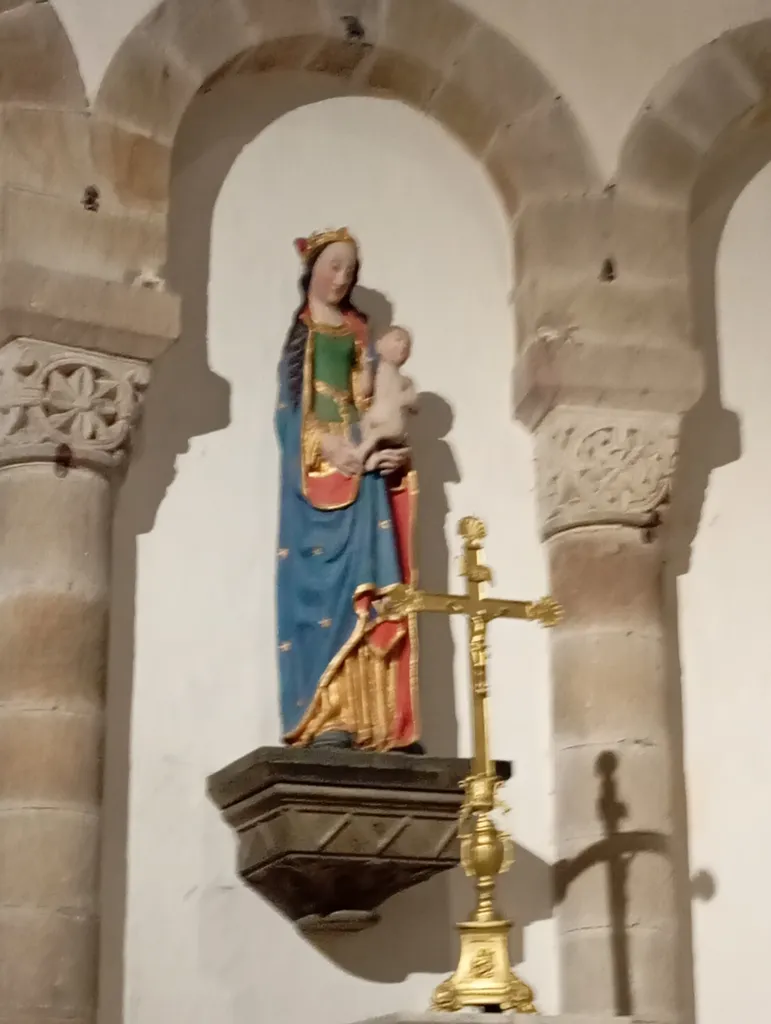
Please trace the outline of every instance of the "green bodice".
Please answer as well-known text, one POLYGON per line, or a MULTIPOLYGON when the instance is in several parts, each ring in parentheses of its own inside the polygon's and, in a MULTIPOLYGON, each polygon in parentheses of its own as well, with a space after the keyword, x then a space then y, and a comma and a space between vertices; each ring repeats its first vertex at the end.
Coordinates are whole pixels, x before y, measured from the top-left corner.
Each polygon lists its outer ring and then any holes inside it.
MULTIPOLYGON (((353 332, 348 331, 337 333, 333 330, 315 329, 314 335, 313 372, 314 385, 320 383, 333 391, 339 396, 346 396, 349 422, 355 421, 359 418, 352 399, 352 372, 355 366, 356 348, 356 340, 353 332)), ((312 408, 317 418, 324 422, 342 422, 342 417, 339 405, 330 395, 318 392, 314 387, 312 408)))

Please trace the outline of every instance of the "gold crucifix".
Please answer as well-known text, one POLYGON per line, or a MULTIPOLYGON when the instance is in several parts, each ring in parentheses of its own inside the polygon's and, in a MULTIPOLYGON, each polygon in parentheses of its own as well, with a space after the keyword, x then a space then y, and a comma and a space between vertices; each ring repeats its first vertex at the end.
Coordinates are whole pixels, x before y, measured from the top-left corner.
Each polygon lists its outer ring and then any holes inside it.
POLYGON ((385 617, 401 618, 408 613, 423 612, 466 615, 469 619, 469 638, 473 725, 472 773, 464 780, 465 796, 459 824, 462 863, 467 874, 475 878, 478 903, 470 920, 458 925, 461 943, 459 963, 455 974, 437 987, 432 1000, 433 1010, 455 1011, 469 1005, 535 1014, 532 990, 511 970, 508 941, 511 922, 499 916, 493 901, 497 875, 509 868, 514 859, 512 838, 495 826, 490 815, 500 803, 495 796, 501 783, 490 755, 488 728, 487 647, 487 625, 497 618, 537 621, 546 626, 557 626, 562 614, 559 604, 549 597, 532 602, 486 598, 482 588, 492 581, 491 569, 480 560, 486 529, 481 520, 468 516, 459 523, 459 532, 464 541, 461 572, 468 582, 466 595, 432 594, 404 584, 394 588, 382 597, 381 612, 385 617))

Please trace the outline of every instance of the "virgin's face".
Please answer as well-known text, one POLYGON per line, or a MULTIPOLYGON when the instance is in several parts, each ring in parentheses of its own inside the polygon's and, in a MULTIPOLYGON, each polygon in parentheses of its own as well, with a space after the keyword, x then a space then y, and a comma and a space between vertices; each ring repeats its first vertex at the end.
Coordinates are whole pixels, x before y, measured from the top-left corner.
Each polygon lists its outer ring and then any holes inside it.
POLYGON ((310 285, 310 293, 313 298, 325 304, 338 305, 346 295, 353 279, 356 263, 356 251, 352 244, 345 242, 334 242, 324 249, 314 265, 310 285))

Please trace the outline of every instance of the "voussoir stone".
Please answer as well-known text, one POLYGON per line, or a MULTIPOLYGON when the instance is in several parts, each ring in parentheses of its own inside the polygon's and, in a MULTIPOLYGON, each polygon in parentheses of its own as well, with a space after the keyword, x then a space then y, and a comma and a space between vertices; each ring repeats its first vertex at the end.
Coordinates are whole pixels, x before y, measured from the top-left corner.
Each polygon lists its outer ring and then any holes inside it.
POLYGON ((449 0, 426 0, 418 5, 407 0, 393 0, 388 9, 381 45, 376 49, 368 75, 368 84, 372 89, 387 92, 421 109, 425 109, 447 75, 454 59, 473 30, 474 21, 470 13, 449 0))
POLYGON ((485 165, 499 188, 510 211, 516 209, 520 201, 535 196, 581 194, 597 189, 599 179, 571 111, 560 97, 546 96, 542 102, 511 122, 504 120, 483 157, 485 165))
POLYGON ((381 42, 385 18, 391 0, 320 0, 320 8, 327 25, 327 30, 331 36, 347 41, 352 44, 359 43, 370 48, 377 46, 381 42))
POLYGON ((76 109, 86 109, 87 101, 75 54, 53 4, 29 3, 0 12, 0 103, 9 102, 37 104, 76 109))
POLYGON ((272 0, 237 0, 238 5, 245 11, 249 24, 259 29, 264 38, 291 36, 325 35, 330 27, 321 0, 294 0, 290 3, 276 3, 272 0))
POLYGON ((771 92, 771 23, 767 18, 734 29, 725 34, 723 39, 728 46, 750 70, 760 83, 766 93, 771 92))
POLYGON ((702 163, 703 155, 702 149, 676 128, 663 120, 656 110, 646 110, 639 118, 631 130, 622 150, 619 167, 618 183, 631 192, 655 197, 665 203, 687 205, 690 193, 702 163))
POLYGON ((554 90, 532 62, 519 52, 512 43, 492 28, 479 24, 468 36, 445 80, 430 104, 430 112, 457 133, 474 152, 481 153, 486 149, 498 128, 512 123, 544 99, 554 95, 554 90))
POLYGON ((178 125, 188 105, 202 83, 200 75, 164 49, 162 41, 142 24, 126 38, 105 73, 94 107, 97 116, 115 122, 125 128, 167 143, 173 142, 178 125))
POLYGON ((387 13, 381 46, 417 58, 420 62, 440 71, 449 71, 451 64, 470 35, 476 21, 469 11, 450 0, 423 0, 418 5, 409 0, 391 0, 387 13))

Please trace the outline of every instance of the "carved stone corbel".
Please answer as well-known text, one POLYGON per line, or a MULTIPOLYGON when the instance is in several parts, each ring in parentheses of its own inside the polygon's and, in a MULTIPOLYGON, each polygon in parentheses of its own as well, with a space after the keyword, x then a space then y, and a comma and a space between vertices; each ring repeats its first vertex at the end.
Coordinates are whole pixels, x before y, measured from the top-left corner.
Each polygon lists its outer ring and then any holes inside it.
POLYGON ((548 413, 536 430, 536 454, 539 508, 543 536, 547 538, 569 528, 588 525, 615 524, 643 527, 655 525, 659 522, 659 511, 668 501, 676 464, 680 415, 603 408, 559 407, 548 413))
POLYGON ((150 369, 142 362, 29 338, 17 338, 0 349, 0 466, 24 462, 63 459, 69 464, 86 466, 109 471, 121 464, 130 446, 132 432, 139 419, 145 391, 150 381, 150 369))

